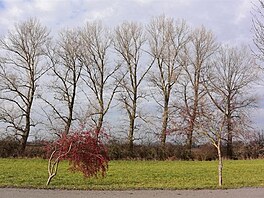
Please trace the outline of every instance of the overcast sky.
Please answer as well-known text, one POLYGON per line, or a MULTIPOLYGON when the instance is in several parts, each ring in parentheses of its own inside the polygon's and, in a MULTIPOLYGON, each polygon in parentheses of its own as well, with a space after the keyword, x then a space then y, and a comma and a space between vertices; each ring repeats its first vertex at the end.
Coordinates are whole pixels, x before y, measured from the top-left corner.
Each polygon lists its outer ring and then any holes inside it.
MULTIPOLYGON (((252 5, 258 0, 0 0, 0 36, 5 34, 6 31, 13 26, 13 24, 31 17, 36 17, 42 23, 52 30, 53 33, 65 27, 72 27, 81 25, 88 21, 100 19, 105 24, 110 27, 114 26, 121 23, 126 20, 147 23, 151 17, 164 14, 177 19, 184 19, 192 26, 198 26, 203 25, 214 32, 219 41, 236 45, 242 43, 248 45, 252 45, 251 18, 252 5)), ((264 127, 262 123, 264 119, 264 109, 259 108, 256 114, 258 115, 257 122, 264 127)), ((261 101, 264 95, 260 95, 261 101)), ((263 102, 260 106, 264 106, 263 102)))
POLYGON ((27 19, 29 17, 36 17, 55 32, 64 27, 69 27, 81 25, 86 21, 99 19, 109 26, 114 26, 126 20, 132 21, 148 22, 151 17, 164 14, 171 17, 185 19, 190 25, 197 26, 203 25, 210 29, 215 33, 219 40, 226 42, 239 43, 251 43, 251 35, 250 31, 251 25, 251 16, 250 12, 252 8, 252 3, 257 0, 0 0, 0 29, 2 34, 16 22, 27 19))

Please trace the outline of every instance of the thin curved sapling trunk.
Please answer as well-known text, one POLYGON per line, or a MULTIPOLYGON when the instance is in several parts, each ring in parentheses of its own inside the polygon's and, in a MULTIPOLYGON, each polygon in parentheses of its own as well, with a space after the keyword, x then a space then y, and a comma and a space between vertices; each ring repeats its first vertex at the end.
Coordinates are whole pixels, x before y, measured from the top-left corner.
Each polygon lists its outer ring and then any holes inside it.
POLYGON ((53 159, 57 151, 56 147, 55 149, 51 154, 49 159, 48 166, 48 171, 49 175, 46 185, 49 185, 52 178, 56 176, 60 159, 67 155, 71 150, 72 146, 72 143, 71 143, 67 152, 63 154, 60 155, 54 159, 53 159))

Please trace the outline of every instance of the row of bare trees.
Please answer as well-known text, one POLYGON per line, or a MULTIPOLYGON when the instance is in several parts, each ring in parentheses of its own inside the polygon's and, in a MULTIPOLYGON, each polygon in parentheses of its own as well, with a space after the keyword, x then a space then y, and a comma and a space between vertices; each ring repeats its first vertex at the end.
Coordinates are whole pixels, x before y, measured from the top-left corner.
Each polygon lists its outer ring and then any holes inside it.
POLYGON ((248 49, 244 47, 232 47, 218 43, 213 33, 204 27, 194 28, 189 27, 184 20, 177 20, 163 16, 153 18, 145 27, 141 24, 132 22, 125 22, 112 30, 107 29, 99 22, 88 23, 83 27, 63 30, 56 39, 52 38, 47 29, 34 19, 30 19, 17 25, 4 37, 0 39, 0 91, 0 121, 8 133, 13 133, 21 137, 21 152, 23 153, 31 131, 36 125, 46 123, 46 130, 52 130, 56 133, 69 132, 81 126, 101 130, 105 125, 105 116, 116 103, 127 117, 127 140, 131 153, 136 136, 135 134, 141 122, 149 122, 144 113, 143 105, 149 101, 153 103, 154 113, 158 118, 155 122, 162 147, 166 146, 168 134, 179 134, 184 135, 190 157, 194 141, 202 137, 207 138, 220 150, 221 144, 227 143, 228 155, 232 159, 232 144, 233 138, 249 130, 249 116, 248 111, 255 103, 256 96, 252 95, 251 88, 258 78, 258 68, 248 49), (40 119, 36 119, 40 111, 43 112, 40 119))

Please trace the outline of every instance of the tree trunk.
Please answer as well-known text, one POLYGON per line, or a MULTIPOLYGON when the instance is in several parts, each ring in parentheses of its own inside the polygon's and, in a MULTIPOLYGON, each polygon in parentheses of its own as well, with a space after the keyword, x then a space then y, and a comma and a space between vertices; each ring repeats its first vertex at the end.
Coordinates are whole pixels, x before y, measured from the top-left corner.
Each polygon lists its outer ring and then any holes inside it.
POLYGON ((99 114, 99 116, 96 128, 96 137, 98 141, 99 139, 99 135, 101 131, 103 126, 104 116, 103 112, 102 110, 99 114))
POLYGON ((74 100, 75 95, 74 97, 73 95, 72 100, 69 104, 68 109, 69 110, 68 115, 67 121, 65 126, 65 130, 64 132, 65 134, 69 134, 70 130, 73 117, 74 100))
POLYGON ((33 103, 35 90, 34 73, 30 72, 30 87, 27 94, 28 102, 28 104, 26 108, 25 117, 25 129, 23 131, 21 143, 21 149, 19 154, 22 156, 24 154, 26 147, 28 139, 28 137, 30 132, 31 122, 31 108, 33 103))
POLYGON ((223 181, 222 176, 223 162, 221 148, 221 140, 219 140, 217 148, 218 154, 218 184, 220 188, 222 185, 222 179, 223 181))
POLYGON ((104 117, 102 112, 101 114, 100 112, 99 120, 98 118, 97 128, 96 126, 97 131, 101 131, 103 124, 104 117))
POLYGON ((227 122, 227 134, 228 132, 227 137, 228 135, 227 140, 227 158, 229 159, 233 159, 233 143, 232 139, 233 141, 232 126, 231 119, 231 115, 228 115, 227 122))
POLYGON ((187 156, 189 159, 192 158, 192 146, 193 140, 192 142, 193 138, 193 129, 190 129, 187 133, 187 141, 186 145, 187 143, 186 147, 187 151, 187 156))
POLYGON ((227 109, 228 107, 227 112, 227 136, 228 134, 227 141, 227 158, 229 159, 233 159, 233 150, 232 146, 233 148, 232 141, 233 137, 232 130, 232 122, 231 105, 231 98, 230 100, 231 95, 231 91, 229 91, 230 94, 228 95, 227 100, 227 109))
POLYGON ((69 134, 73 118, 73 114, 75 101, 76 92, 77 86, 76 75, 74 72, 73 76, 74 74, 74 83, 72 96, 71 101, 68 101, 68 111, 69 109, 67 122, 66 124, 64 133, 69 134))
POLYGON ((66 124, 64 133, 67 134, 69 134, 71 125, 72 118, 69 117, 67 120, 67 123, 66 124))
POLYGON ((21 141, 21 145, 19 153, 20 157, 21 155, 22 157, 25 152, 26 146, 27 145, 28 133, 25 132, 22 137, 21 141))
POLYGON ((55 175, 51 175, 53 176, 49 176, 47 182, 46 181, 46 185, 47 187, 50 183, 52 179, 55 175))
POLYGON ((26 123, 25 130, 23 132, 21 143, 21 148, 19 152, 19 155, 23 156, 24 153, 26 148, 28 138, 30 131, 30 110, 28 110, 26 118, 26 123))
MULTIPOLYGON (((99 98, 98 100, 99 106, 100 104, 99 116, 96 128, 98 136, 101 130, 103 125, 105 109, 104 106, 104 73, 103 71, 104 67, 102 67, 102 71, 100 73, 100 86, 99 91, 100 89, 100 94, 98 98, 99 98)), ((105 65, 103 60, 101 60, 101 65, 103 66, 105 65)), ((97 135, 97 139, 99 138, 97 135)))
MULTIPOLYGON (((192 159, 192 151, 193 137, 193 133, 195 125, 197 114, 198 105, 199 101, 199 93, 200 74, 196 72, 194 77, 195 81, 194 92, 194 103, 192 107, 193 108, 189 110, 191 111, 189 125, 187 133, 187 146, 186 144, 187 150, 187 154, 189 159, 192 159)), ((201 67, 200 65, 199 69, 201 67)))
POLYGON ((232 138, 233 140, 232 133, 230 130, 228 134, 227 147, 227 158, 229 159, 233 159, 233 145, 232 138))
POLYGON ((165 147, 167 135, 168 118, 168 113, 169 115, 168 108, 168 101, 169 103, 168 99, 165 99, 164 104, 164 106, 162 118, 162 123, 161 138, 161 144, 164 149, 165 147))
POLYGON ((131 118, 130 123, 130 125, 128 137, 128 147, 130 155, 134 154, 133 153, 133 149, 134 145, 133 146, 134 138, 134 127, 135 119, 133 118, 131 118))
MULTIPOLYGON (((130 116, 129 115, 130 120, 130 124, 128 138, 129 148, 129 152, 132 156, 134 148, 133 150, 134 144, 133 146, 134 138, 135 123, 137 108, 137 90, 137 85, 135 84, 131 87, 133 87, 133 96, 131 113, 128 112, 130 116)), ((134 82, 137 82, 137 76, 135 75, 134 78, 134 82)), ((133 69, 135 69, 134 74, 137 74, 136 73, 136 68, 133 69)))
POLYGON ((187 155, 189 156, 186 156, 190 159, 192 159, 192 150, 193 138, 193 134, 196 117, 197 113, 196 115, 196 109, 198 108, 194 107, 194 110, 189 122, 189 127, 187 133, 187 143, 186 141, 187 155))

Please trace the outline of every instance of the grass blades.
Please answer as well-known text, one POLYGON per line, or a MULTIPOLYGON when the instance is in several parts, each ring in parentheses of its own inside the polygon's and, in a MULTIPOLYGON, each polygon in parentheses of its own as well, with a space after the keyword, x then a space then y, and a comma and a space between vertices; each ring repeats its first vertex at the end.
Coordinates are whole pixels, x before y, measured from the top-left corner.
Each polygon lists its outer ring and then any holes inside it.
MULTIPOLYGON (((71 189, 113 190, 142 189, 212 189, 217 188, 218 181, 217 178, 217 161, 130 161, 111 161, 109 165, 109 169, 105 178, 93 178, 87 179, 83 177, 81 173, 73 173, 68 170, 68 162, 65 161, 60 163, 59 167, 58 174, 51 182, 48 188, 71 189)), ((47 188, 45 184, 48 176, 47 171, 47 160, 37 159, 0 159, 0 187, 42 188, 47 188)), ((238 160, 236 161, 224 161, 223 178, 223 188, 258 187, 264 187, 264 160, 238 160)))

